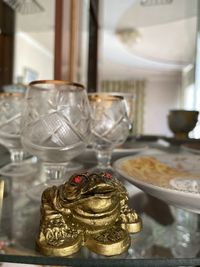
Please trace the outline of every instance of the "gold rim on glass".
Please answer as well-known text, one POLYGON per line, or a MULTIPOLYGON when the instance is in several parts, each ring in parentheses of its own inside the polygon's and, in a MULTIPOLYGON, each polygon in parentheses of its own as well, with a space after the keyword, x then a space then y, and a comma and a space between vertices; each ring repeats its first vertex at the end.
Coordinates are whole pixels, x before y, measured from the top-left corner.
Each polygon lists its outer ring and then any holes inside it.
POLYGON ((53 84, 57 85, 55 84, 60 85, 69 85, 79 87, 83 89, 85 89, 84 85, 83 85, 79 83, 73 82, 62 80, 35 80, 37 81, 33 81, 29 83, 29 86, 36 86, 40 84, 53 84))
POLYGON ((0 92, 0 98, 2 96, 9 97, 18 96, 22 96, 22 98, 25 94, 26 93, 18 92, 0 92))
POLYGON ((124 97, 120 95, 111 95, 107 93, 89 93, 88 96, 89 100, 92 101, 105 100, 109 101, 124 100, 124 97))

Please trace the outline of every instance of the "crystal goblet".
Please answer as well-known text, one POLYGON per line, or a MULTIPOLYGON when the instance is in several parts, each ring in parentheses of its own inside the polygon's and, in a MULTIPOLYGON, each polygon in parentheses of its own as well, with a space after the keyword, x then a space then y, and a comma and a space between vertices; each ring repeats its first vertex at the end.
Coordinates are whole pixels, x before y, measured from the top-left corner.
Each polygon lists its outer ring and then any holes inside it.
POLYGON ((127 111, 127 113, 129 121, 129 134, 130 136, 133 135, 134 125, 135 119, 136 103, 135 104, 136 97, 134 93, 135 92, 109 92, 107 93, 115 96, 117 96, 115 95, 122 96, 124 98, 125 104, 127 111))
POLYGON ((23 108, 24 98, 24 93, 7 93, 3 92, 5 93, 0 93, 0 143, 8 149, 10 153, 10 158, 11 162, 0 169, 0 174, 4 176, 14 177, 28 176, 28 175, 36 173, 37 170, 36 165, 24 160, 26 155, 21 143, 20 130, 21 117, 21 113, 23 108))
POLYGON ((40 182, 51 181, 57 179, 61 179, 65 177, 65 173, 68 172, 68 163, 82 152, 87 145, 87 141, 90 132, 89 128, 90 118, 89 104, 87 94, 85 88, 81 84, 58 80, 44 80, 31 82, 27 91, 24 111, 22 114, 22 131, 21 133, 22 143, 25 149, 30 153, 38 157, 42 163, 42 173, 40 182))
POLYGON ((127 114, 127 110, 125 104, 124 97, 117 95, 113 95, 105 93, 92 93, 88 94, 91 110, 91 131, 92 139, 91 143, 94 150, 96 154, 98 165, 93 169, 100 170, 109 170, 112 174, 111 159, 112 153, 114 148, 124 143, 127 138, 129 134, 129 120, 127 114))

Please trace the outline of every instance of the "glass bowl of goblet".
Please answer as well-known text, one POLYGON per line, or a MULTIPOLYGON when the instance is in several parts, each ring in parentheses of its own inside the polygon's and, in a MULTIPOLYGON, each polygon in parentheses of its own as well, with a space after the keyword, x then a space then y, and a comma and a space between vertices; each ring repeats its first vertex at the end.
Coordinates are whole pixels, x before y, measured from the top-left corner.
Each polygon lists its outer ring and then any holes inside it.
POLYGON ((107 170, 111 172, 114 172, 111 166, 111 159, 112 153, 114 148, 124 143, 128 136, 129 132, 130 123, 128 118, 126 105, 123 97, 119 95, 112 95, 108 93, 90 93, 88 95, 91 111, 91 122, 90 126, 91 132, 91 144, 95 152, 97 159, 97 166, 94 167, 93 170, 107 170))
POLYGON ((85 88, 81 84, 58 80, 44 80, 40 81, 35 81, 31 82, 27 90, 25 105, 22 115, 22 131, 21 133, 22 143, 25 149, 30 153, 38 157, 41 161, 41 167, 40 182, 45 182, 46 186, 56 180, 62 180, 68 172, 68 163, 77 156, 82 153, 86 146, 90 131, 89 127, 90 121, 90 115, 88 98, 85 88))
POLYGON ((133 135, 134 129, 134 124, 136 108, 136 97, 134 92, 106 92, 109 94, 116 96, 116 95, 121 96, 124 98, 125 104, 127 110, 127 114, 129 119, 129 134, 130 136, 133 135))
POLYGON ((23 108, 24 98, 24 93, 17 92, 9 93, 0 93, 0 143, 7 148, 10 153, 10 163, 4 166, 0 170, 0 174, 4 176, 11 177, 23 177, 32 175, 36 173, 37 167, 35 163, 25 159, 27 154, 24 150, 21 143, 20 129, 21 117, 21 113, 23 108))

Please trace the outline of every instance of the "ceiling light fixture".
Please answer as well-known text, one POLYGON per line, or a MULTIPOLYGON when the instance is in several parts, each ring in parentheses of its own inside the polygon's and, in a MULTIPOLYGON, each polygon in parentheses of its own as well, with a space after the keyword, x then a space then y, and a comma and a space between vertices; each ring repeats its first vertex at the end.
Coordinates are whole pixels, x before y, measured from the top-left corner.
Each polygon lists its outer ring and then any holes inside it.
POLYGON ((121 42, 130 47, 131 47, 136 43, 140 42, 141 38, 141 36, 139 32, 136 28, 126 28, 122 29, 115 30, 117 31, 115 32, 117 37, 118 37, 121 42))
POLYGON ((32 14, 44 11, 44 8, 35 0, 2 0, 7 4, 14 10, 20 13, 25 15, 26 14, 32 14))
POLYGON ((173 1, 174 0, 141 0, 140 3, 141 5, 145 6, 149 6, 164 5, 171 4, 173 1))

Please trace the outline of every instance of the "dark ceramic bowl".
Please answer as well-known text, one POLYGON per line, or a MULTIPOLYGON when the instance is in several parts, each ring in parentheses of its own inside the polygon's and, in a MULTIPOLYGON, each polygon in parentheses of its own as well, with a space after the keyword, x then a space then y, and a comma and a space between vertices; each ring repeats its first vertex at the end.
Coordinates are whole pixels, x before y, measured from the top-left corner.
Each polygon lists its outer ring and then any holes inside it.
POLYGON ((188 138, 188 133, 194 129, 198 120, 198 116, 199 112, 198 111, 190 110, 170 110, 170 112, 168 116, 168 125, 170 129, 174 134, 175 136, 175 138, 181 139, 188 138))

